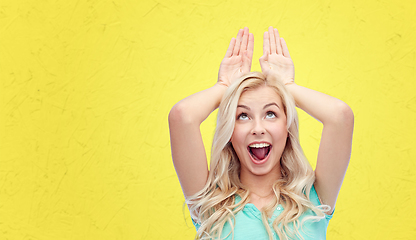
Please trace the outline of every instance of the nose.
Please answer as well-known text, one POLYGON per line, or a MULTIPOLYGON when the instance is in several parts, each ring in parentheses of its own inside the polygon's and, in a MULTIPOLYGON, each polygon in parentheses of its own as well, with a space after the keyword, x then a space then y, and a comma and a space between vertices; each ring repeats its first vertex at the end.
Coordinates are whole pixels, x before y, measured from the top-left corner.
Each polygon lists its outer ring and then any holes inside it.
POLYGON ((261 120, 255 120, 257 121, 253 121, 253 126, 251 132, 252 135, 264 135, 265 133, 265 129, 263 125, 261 120))

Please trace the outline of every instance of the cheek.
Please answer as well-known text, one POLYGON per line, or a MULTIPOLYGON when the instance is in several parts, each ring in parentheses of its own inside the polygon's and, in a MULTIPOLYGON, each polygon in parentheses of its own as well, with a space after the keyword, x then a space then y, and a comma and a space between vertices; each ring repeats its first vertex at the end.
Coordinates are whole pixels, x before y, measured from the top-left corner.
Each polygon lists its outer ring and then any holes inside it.
POLYGON ((283 125, 275 125, 270 128, 270 132, 272 132, 272 135, 275 136, 280 139, 281 138, 285 138, 283 139, 287 138, 288 134, 288 132, 286 126, 286 125, 281 124, 283 125))
POLYGON ((241 126, 236 126, 234 129, 234 131, 231 138, 231 141, 235 149, 238 148, 245 144, 244 143, 246 135, 243 127, 241 126))

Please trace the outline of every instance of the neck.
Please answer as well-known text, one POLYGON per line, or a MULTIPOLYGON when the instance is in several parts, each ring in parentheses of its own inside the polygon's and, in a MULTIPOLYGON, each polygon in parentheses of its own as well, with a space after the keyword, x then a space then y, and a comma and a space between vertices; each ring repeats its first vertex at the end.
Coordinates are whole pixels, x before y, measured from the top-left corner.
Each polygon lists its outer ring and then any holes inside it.
POLYGON ((273 190, 272 189, 273 185, 277 180, 281 178, 280 165, 279 167, 274 169, 268 173, 263 175, 255 175, 251 173, 248 169, 241 169, 240 178, 240 180, 244 186, 246 186, 250 191, 251 192, 260 197, 268 197, 272 194, 273 190))

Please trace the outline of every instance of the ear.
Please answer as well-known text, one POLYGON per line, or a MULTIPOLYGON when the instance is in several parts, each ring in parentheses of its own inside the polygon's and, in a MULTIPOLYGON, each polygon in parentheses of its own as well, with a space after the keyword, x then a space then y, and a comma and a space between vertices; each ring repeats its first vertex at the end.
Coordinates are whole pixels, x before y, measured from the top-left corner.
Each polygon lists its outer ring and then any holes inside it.
POLYGON ((232 140, 231 138, 227 144, 230 145, 233 149, 232 140))

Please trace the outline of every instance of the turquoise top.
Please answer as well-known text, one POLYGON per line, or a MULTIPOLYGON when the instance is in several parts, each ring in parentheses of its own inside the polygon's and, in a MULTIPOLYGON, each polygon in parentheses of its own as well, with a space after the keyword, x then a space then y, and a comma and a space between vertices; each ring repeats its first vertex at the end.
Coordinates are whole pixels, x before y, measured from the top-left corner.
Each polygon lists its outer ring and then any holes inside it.
MULTIPOLYGON (((248 239, 265 240, 269 239, 266 229, 263 224, 261 217, 261 213, 254 204, 247 203, 244 208, 235 215, 234 240, 244 240, 248 239)), ((303 225, 303 230, 299 227, 299 231, 305 240, 318 240, 326 239, 326 232, 329 221, 333 217, 333 213, 330 215, 325 214, 325 218, 317 222, 311 221, 313 220, 305 221, 303 225)), ((271 218, 268 222, 273 234, 275 240, 279 239, 277 233, 273 230, 272 225, 273 222, 284 210, 280 203, 276 208, 271 218)), ((233 239, 232 236, 230 223, 226 222, 223 227, 223 231, 221 235, 221 239, 229 240, 233 239)), ((312 186, 310 194, 310 201, 316 206, 321 205, 314 186, 312 186)), ((305 216, 316 215, 313 211, 309 209, 299 218, 300 223, 305 216)), ((242 200, 237 194, 236 203, 242 200)), ((199 229, 199 224, 193 222, 197 230, 199 229)), ((293 224, 288 224, 292 229, 293 224)))

